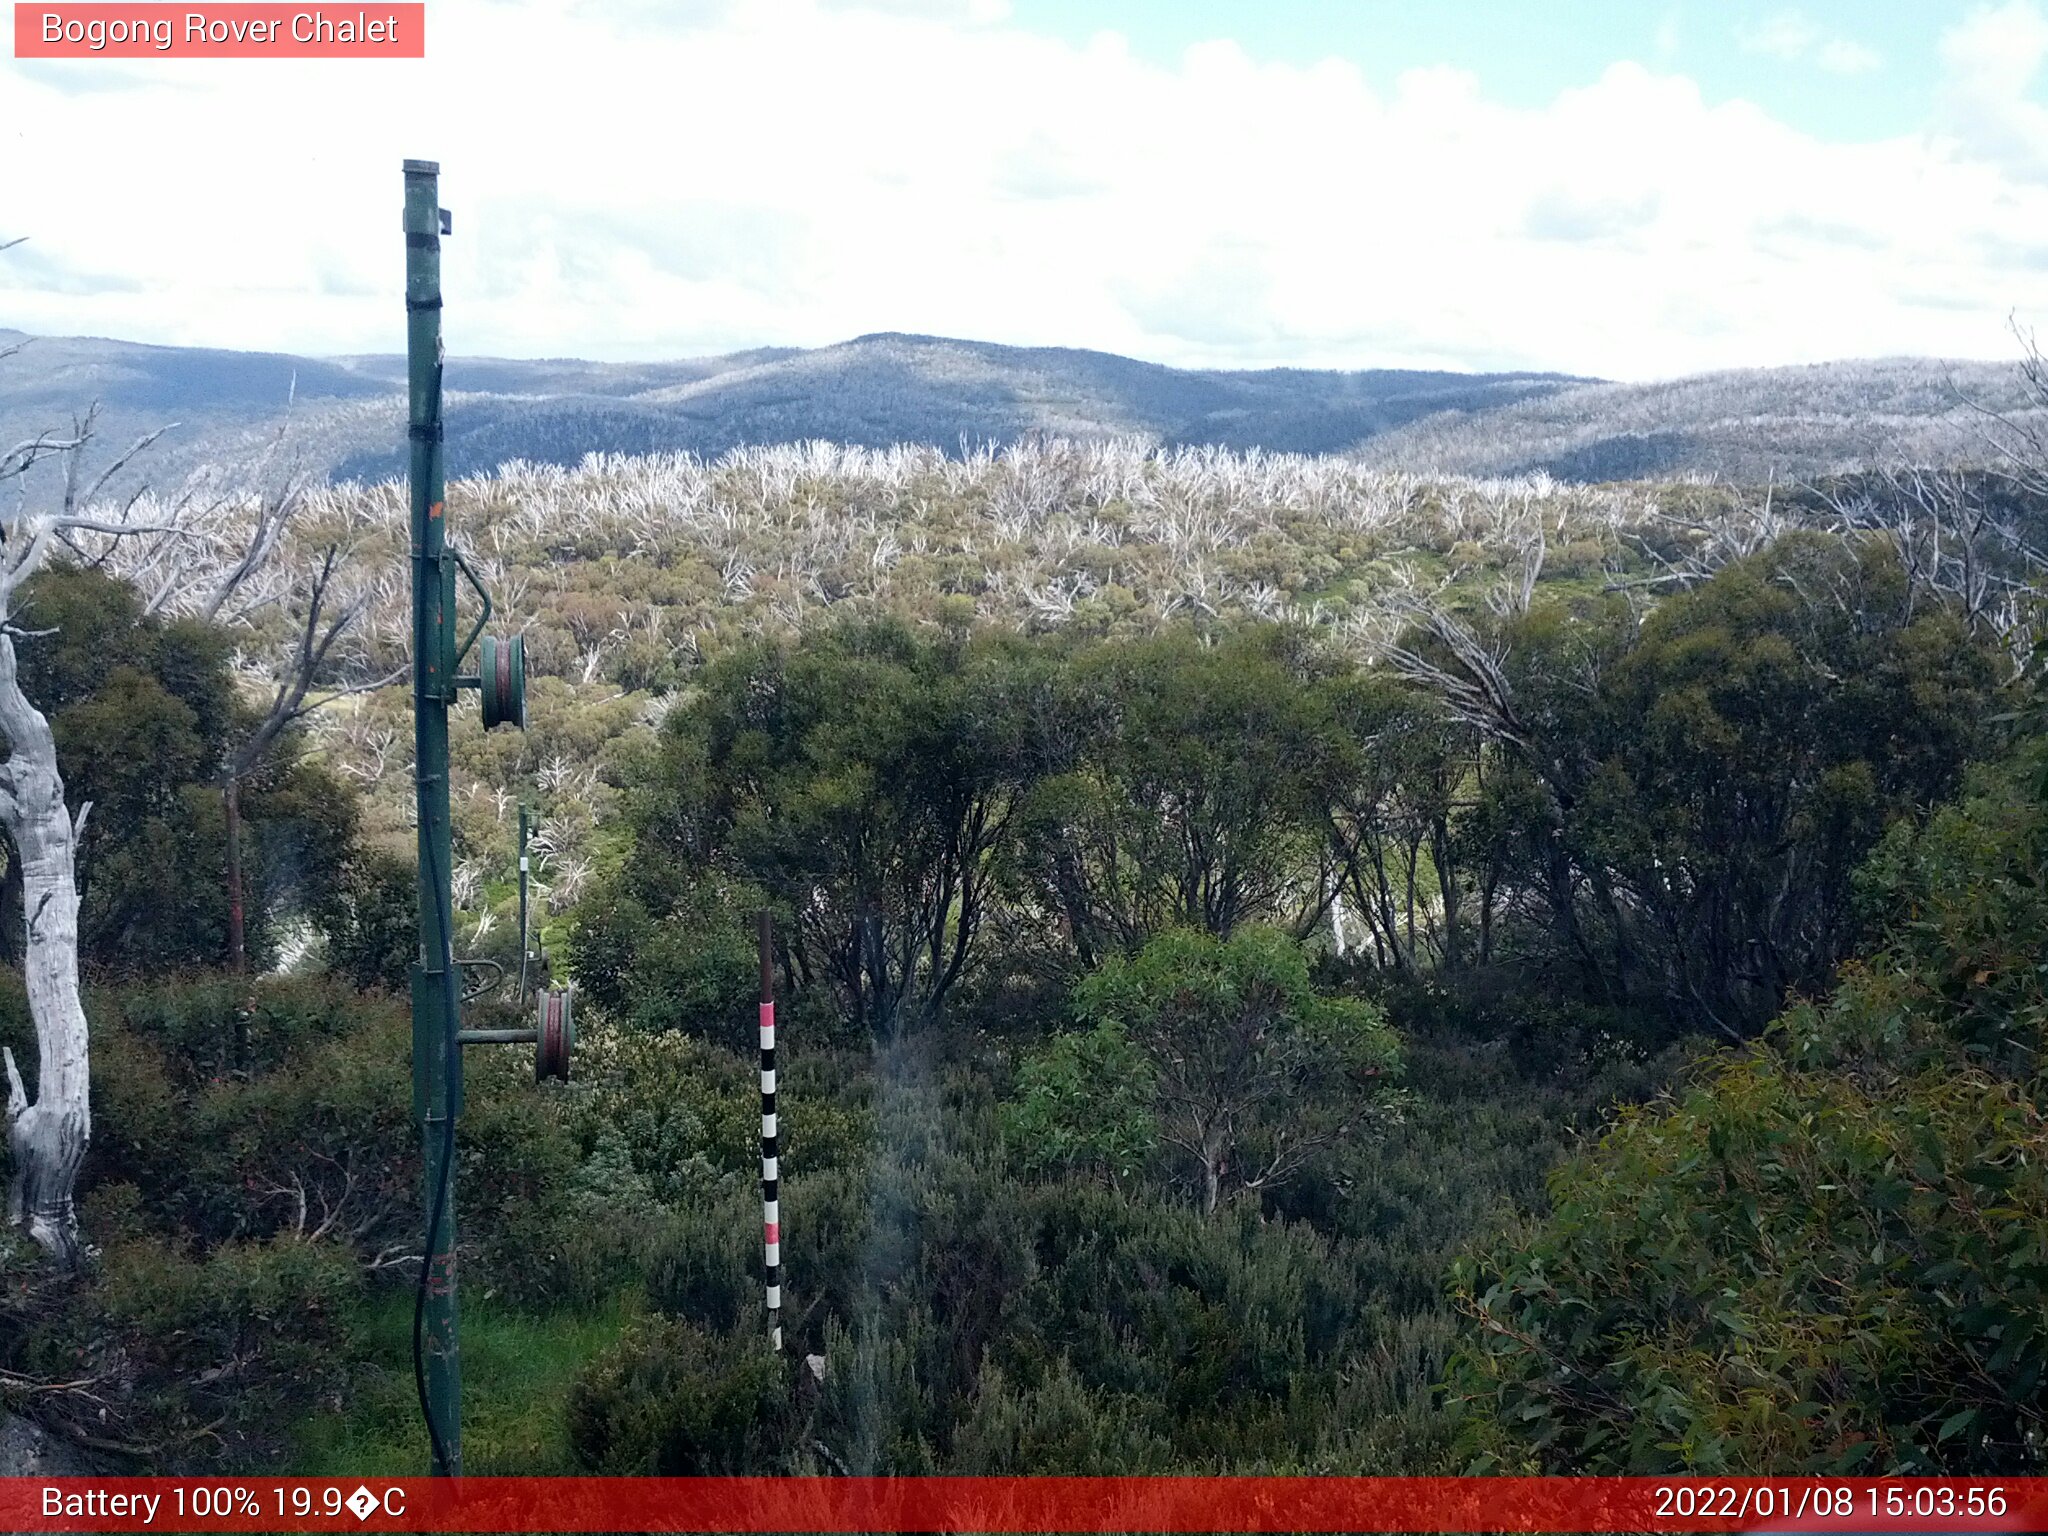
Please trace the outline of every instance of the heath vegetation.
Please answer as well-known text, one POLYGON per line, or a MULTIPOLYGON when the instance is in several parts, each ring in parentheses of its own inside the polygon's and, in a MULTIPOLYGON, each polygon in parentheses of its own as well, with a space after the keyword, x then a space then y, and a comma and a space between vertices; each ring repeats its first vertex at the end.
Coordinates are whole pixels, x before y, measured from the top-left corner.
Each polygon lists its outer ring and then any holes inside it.
MULTIPOLYGON (((457 729, 455 898, 463 953, 517 956, 516 823, 531 808, 538 931, 586 1021, 575 1082, 534 1089, 515 1053, 473 1053, 461 1159, 474 1470, 911 1472, 2030 1471, 2041 1467, 2048 1216, 2040 1045, 2045 799, 2033 586, 2042 500, 2023 475, 1858 472, 1796 485, 1427 477, 1321 457, 1048 440, 993 452, 797 446, 506 467, 451 488, 449 522, 529 646, 529 730, 457 729), (774 913, 782 1038, 784 1353, 767 1350, 759 1278, 752 915, 774 913)), ((124 1467, 304 1468, 345 1447, 349 1470, 413 1471, 423 1457, 402 1343, 420 1227, 403 994, 413 942, 408 719, 403 489, 350 483, 184 509, 175 582, 161 541, 87 532, 23 592, 18 649, 77 797, 95 801, 78 862, 95 1133, 79 1188, 87 1258, 68 1270, 14 1239, 0 1312, 7 1403, 124 1467), (299 708, 275 721, 283 663, 344 613, 299 708), (232 572, 269 515, 276 556, 210 609, 192 571, 232 572)), ((18 1054, 29 1037, 18 985, 0 1023, 18 1054)), ((10 870, 0 934, 30 922, 10 870)))

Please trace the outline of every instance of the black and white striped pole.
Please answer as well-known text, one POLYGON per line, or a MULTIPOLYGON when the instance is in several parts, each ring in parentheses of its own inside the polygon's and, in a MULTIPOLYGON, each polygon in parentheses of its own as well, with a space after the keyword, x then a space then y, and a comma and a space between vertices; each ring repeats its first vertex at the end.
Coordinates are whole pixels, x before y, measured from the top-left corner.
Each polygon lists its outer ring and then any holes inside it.
POLYGON ((772 918, 764 909, 758 915, 759 968, 760 972, 759 1027, 761 1094, 761 1136, 765 1297, 770 1345, 778 1353, 781 1348, 780 1308, 781 1300, 778 1127, 776 1107, 776 1049, 773 987, 772 918))

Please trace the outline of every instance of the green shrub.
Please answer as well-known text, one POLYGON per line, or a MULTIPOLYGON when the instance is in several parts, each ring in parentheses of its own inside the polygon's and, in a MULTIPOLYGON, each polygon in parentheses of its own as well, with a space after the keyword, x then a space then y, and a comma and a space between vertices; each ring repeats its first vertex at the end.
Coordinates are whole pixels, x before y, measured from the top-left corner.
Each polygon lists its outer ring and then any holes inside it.
MULTIPOLYGON (((1361 1419, 1337 1386, 1383 1343, 1382 1320, 1365 1305, 1372 1281, 1357 1256, 1298 1224, 1266 1222, 1249 1206, 1216 1220, 1082 1183, 1012 1184, 994 1159, 956 1148, 788 1181, 783 1194, 784 1323, 790 1354, 821 1353, 828 1367, 802 1436, 828 1448, 826 1467, 885 1472, 1110 1470, 1127 1451, 1136 1469, 1309 1459, 1322 1436, 1361 1419)), ((660 1310, 700 1329, 755 1341, 762 1325, 757 1214, 750 1192, 737 1191, 711 1208, 679 1216, 649 1274, 649 1297, 660 1310)), ((800 1442, 776 1464, 798 1470, 800 1442)))
POLYGON ((1130 1177, 1152 1159, 1158 1147, 1158 1124, 1152 1108, 1156 1087, 1151 1063, 1113 1019, 1088 1030, 1060 1033, 1020 1065, 1016 1098, 1002 1107, 1003 1140, 1019 1166, 1030 1174, 1060 1169, 1098 1172, 1114 1181, 1130 1177))
POLYGON ((1975 796, 1918 834, 1897 834, 1864 882, 1895 902, 1887 947, 1847 973, 1830 1003, 1790 1009, 1763 1044, 1717 1062, 1678 1100, 1627 1114, 1598 1147, 1557 1171, 1552 1219, 1459 1269, 1456 1291, 1476 1324, 1452 1375, 1471 1450, 1487 1463, 1552 1471, 1996 1473, 2039 1470, 2039 1398, 2048 1364, 2048 1180, 2039 1130, 2048 1099, 2039 1052, 2048 1000, 2039 958, 2048 941, 2038 746, 2015 764, 1977 778, 1975 796))
POLYGON ((675 1318, 644 1319, 581 1373, 570 1393, 567 1412, 570 1445, 583 1468, 607 1474, 709 1475, 761 1471, 780 1441, 789 1389, 785 1360, 769 1352, 761 1336, 716 1334, 675 1318))
POLYGON ((412 861, 374 848, 358 850, 347 863, 324 915, 329 970, 357 988, 409 995, 410 969, 419 955, 417 873, 412 861))
POLYGON ((1085 1047, 1052 1045, 1029 1068, 1034 1080, 1017 1112, 1055 1127, 1064 1143, 1101 1138, 1126 1143, 1144 1124, 1130 1115, 1129 1102, 1140 1087, 1112 1082, 1078 1083, 1064 1100, 1052 1094, 1063 1055, 1078 1051, 1130 1071, 1143 1061, 1160 1139, 1172 1150, 1180 1177, 1208 1213, 1218 1209, 1226 1193, 1274 1191, 1319 1163, 1379 1115, 1385 1084, 1399 1068, 1399 1044, 1377 1007, 1358 999, 1317 994, 1300 948, 1278 930, 1246 925, 1226 940, 1193 930, 1171 930, 1152 939, 1134 959, 1110 958, 1076 988, 1081 1016, 1115 1031, 1085 1047))
POLYGON ((363 997, 343 985, 321 977, 236 976, 217 974, 125 986, 107 998, 125 1030, 154 1044, 181 1085, 224 1079, 232 1074, 261 1075, 281 1066, 293 1053, 354 1032, 362 1024, 366 1010, 363 997))
POLYGON ((133 1452, 160 1469, 189 1468, 222 1461, 241 1466, 264 1463, 283 1450, 291 1412, 343 1382, 352 1360, 352 1321, 363 1282, 355 1259, 342 1245, 287 1238, 223 1243, 201 1256, 182 1244, 144 1238, 108 1242, 93 1283, 64 1297, 64 1305, 46 1310, 13 1354, 19 1369, 51 1380, 92 1379, 100 1407, 75 1426, 75 1432, 133 1452))
POLYGON ((412 1116, 408 1014, 393 1001, 356 999, 349 1031, 304 1039, 273 1070, 247 1080, 221 1079, 198 1085, 185 1106, 191 1122, 179 1191, 169 1201, 183 1227, 209 1240, 243 1233, 318 1233, 375 1254, 408 1234, 415 1224, 420 1135, 412 1116))
POLYGON ((577 978, 595 1002, 621 1023, 643 1032, 678 1031, 743 1052, 757 1044, 758 957, 746 898, 701 882, 684 889, 674 910, 655 918, 637 898, 613 887, 579 909, 572 943, 577 978))
POLYGON ((1171 1442, 1155 1428, 1159 1410, 1142 1399, 1091 1392, 1064 1361, 1058 1361, 1035 1388, 1022 1386, 993 1364, 984 1371, 955 1438, 951 1469, 961 1475, 1133 1476, 1172 1471, 1176 1468, 1171 1442))

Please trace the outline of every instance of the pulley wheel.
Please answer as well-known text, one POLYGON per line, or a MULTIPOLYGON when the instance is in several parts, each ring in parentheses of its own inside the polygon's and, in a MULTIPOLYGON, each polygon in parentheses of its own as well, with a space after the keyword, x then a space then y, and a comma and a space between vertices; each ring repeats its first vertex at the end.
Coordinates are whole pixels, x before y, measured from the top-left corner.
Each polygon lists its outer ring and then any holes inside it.
POLYGON ((483 724, 487 730, 503 724, 524 729, 524 649, 522 635, 501 639, 486 635, 479 642, 479 677, 483 724))
POLYGON ((537 1082, 551 1078, 566 1082, 570 1075, 570 1059, 573 1040, 572 1001, 568 988, 550 988, 540 993, 535 1065, 537 1082))

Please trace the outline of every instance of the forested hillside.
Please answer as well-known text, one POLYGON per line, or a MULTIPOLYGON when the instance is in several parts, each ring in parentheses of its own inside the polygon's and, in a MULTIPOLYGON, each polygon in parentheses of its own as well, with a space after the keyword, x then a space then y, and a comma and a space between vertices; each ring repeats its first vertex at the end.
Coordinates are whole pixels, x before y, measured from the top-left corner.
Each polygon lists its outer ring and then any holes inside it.
POLYGON ((1905 463, 2007 465, 2001 445, 2010 440, 2007 418, 2039 428, 2042 402, 2010 368, 1918 358, 1896 358, 1780 368, 1736 370, 1645 384, 1589 384, 1480 413, 1458 408, 1397 428, 1359 445, 1361 458, 1378 467, 1476 475, 1548 474, 1563 479, 1596 481, 1655 478, 1706 471, 1739 483, 1814 477, 1905 463))
MULTIPOLYGON (((1400 369, 1178 369, 1086 349, 1024 347, 883 332, 813 349, 766 348, 716 357, 637 363, 449 357, 447 451, 450 473, 483 476, 519 462, 576 467, 586 455, 717 454, 811 440, 883 450, 909 445, 956 455, 1053 437, 1091 443, 1353 456, 1372 467, 1427 475, 1514 476, 1538 473, 1578 483, 1697 476, 1746 485, 1876 469, 1895 462, 2002 466, 1993 412, 2038 424, 2039 403, 2006 364, 1915 359, 1854 360, 1621 385, 1549 373, 1466 374, 1400 369)), ((247 489, 284 463, 310 479, 377 481, 403 474, 403 359, 386 355, 320 359, 0 332, 0 349, 26 342, 0 373, 0 437, 24 438, 97 401, 104 436, 124 441, 171 424, 151 456, 109 487, 121 495, 142 483, 247 489)))
MULTIPOLYGON (((885 449, 904 443, 955 453, 1045 436, 1307 452, 1335 452, 1387 428, 1444 410, 1485 410, 1580 382, 1548 373, 1465 374, 1407 370, 1182 370, 1085 349, 1020 347, 884 332, 817 349, 772 348, 671 362, 620 363, 451 357, 444 380, 450 396, 447 453, 452 474, 483 474, 515 461, 575 465, 587 454, 700 453, 814 440, 885 449)), ((295 467, 314 478, 378 480, 402 474, 404 359, 396 357, 304 358, 0 332, 0 348, 16 348, 0 378, 0 435, 26 436, 95 401, 107 436, 127 439, 175 422, 147 467, 156 485, 196 476, 246 489, 249 461, 274 462, 281 431, 295 467)), ((122 493, 142 481, 140 470, 112 487, 122 493)))
MULTIPOLYGON (((529 648, 529 729, 486 735, 467 709, 456 729, 456 893, 462 954, 516 960, 518 806, 534 809, 538 926, 584 1021, 574 1082, 535 1086, 523 1052, 472 1052, 462 1158, 468 1470, 859 1472, 2039 1471, 2042 1346, 2041 778, 2033 501, 2026 485, 1961 473, 1844 477, 1799 487, 1410 476, 1332 458, 1050 442, 999 452, 801 447, 512 467, 451 486, 447 518, 529 648), (785 1352, 768 1351, 761 1314, 753 915, 777 921, 785 1352)), ((78 534, 78 556, 40 577, 17 642, 78 790, 102 799, 83 832, 96 1130, 81 1186, 90 1262, 68 1274, 11 1239, 0 1318, 8 1403, 113 1466, 410 1472, 424 1459, 407 1348, 420 1233, 403 987, 413 945, 408 700, 380 679, 405 658, 404 496, 390 483, 200 508, 171 577, 162 544, 78 534), (352 618, 322 681, 363 686, 285 730, 246 790, 249 975, 227 970, 221 765, 265 700, 258 662, 306 626, 303 585, 196 612, 190 574, 231 560, 258 518, 352 618)), ((30 1062, 18 990, 0 1032, 30 1062)))

